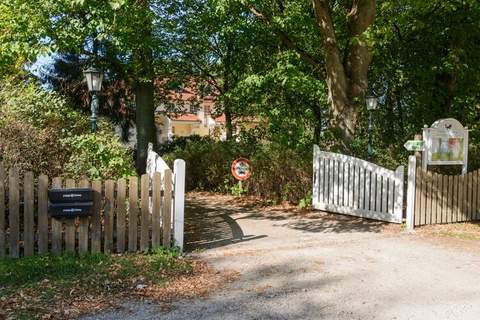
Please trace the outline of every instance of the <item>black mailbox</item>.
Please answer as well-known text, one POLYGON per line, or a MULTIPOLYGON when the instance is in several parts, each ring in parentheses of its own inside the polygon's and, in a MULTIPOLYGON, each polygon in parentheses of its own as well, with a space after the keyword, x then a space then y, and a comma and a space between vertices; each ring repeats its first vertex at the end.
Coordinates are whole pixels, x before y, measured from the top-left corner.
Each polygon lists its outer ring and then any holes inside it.
POLYGON ((49 212, 51 216, 57 218, 67 217, 87 216, 92 214, 94 205, 93 201, 94 195, 94 190, 87 188, 77 188, 75 189, 51 189, 48 191, 49 201, 49 212))

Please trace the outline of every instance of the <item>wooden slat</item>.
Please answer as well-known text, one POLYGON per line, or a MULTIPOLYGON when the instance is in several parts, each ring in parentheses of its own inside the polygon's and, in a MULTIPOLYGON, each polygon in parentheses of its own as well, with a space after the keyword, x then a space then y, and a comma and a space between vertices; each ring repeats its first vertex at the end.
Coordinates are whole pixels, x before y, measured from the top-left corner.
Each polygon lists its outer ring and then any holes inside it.
POLYGON ((102 235, 101 214, 102 206, 103 208, 102 201, 102 182, 97 180, 92 182, 92 188, 94 191, 94 206, 93 213, 91 217, 91 252, 96 253, 101 252, 102 235))
POLYGON ((473 203, 473 196, 472 198, 473 192, 473 172, 469 172, 467 176, 468 181, 467 182, 468 187, 467 192, 467 214, 466 221, 470 221, 474 219, 472 219, 473 213, 472 215, 473 203))
POLYGON ((448 200, 447 207, 447 223, 449 223, 453 222, 454 210, 453 204, 454 184, 454 176, 448 176, 448 187, 447 202, 448 200))
POLYGON ((9 209, 8 213, 9 217, 9 237, 10 257, 18 258, 20 254, 19 244, 20 238, 20 214, 19 210, 20 206, 19 181, 19 177, 18 170, 12 167, 9 171, 9 198, 8 196, 9 209))
POLYGON ((34 177, 32 172, 26 172, 24 176, 24 228, 23 232, 24 236, 24 256, 32 256, 34 253, 34 196, 34 177))
POLYGON ((377 175, 372 172, 371 177, 370 199, 370 211, 375 211, 377 190, 377 175))
POLYGON ((454 176, 453 181, 453 203, 452 207, 453 209, 453 213, 451 221, 454 222, 459 221, 461 216, 462 208, 462 206, 463 186, 460 186, 460 176, 454 176))
POLYGON ((438 189, 438 181, 439 181, 438 177, 438 173, 434 173, 432 177, 432 224, 434 224, 438 223, 437 217, 439 198, 440 200, 440 193, 438 189))
POLYGON ((335 173, 334 170, 334 161, 333 159, 329 159, 329 192, 328 203, 330 204, 334 204, 333 200, 334 180, 335 173))
POLYGON ((156 248, 161 246, 161 207, 162 203, 161 188, 161 176, 160 172, 154 172, 152 180, 152 203, 153 201, 152 208, 152 248, 156 248))
POLYGON ((420 219, 420 225, 425 225, 426 221, 426 208, 427 196, 428 172, 422 172, 422 182, 421 193, 420 212, 421 210, 420 219))
POLYGON ((129 211, 128 218, 129 222, 128 227, 128 251, 137 251, 138 216, 138 177, 130 177, 129 182, 129 211))
POLYGON ((353 196, 354 198, 353 203, 353 207, 354 209, 358 209, 359 207, 359 201, 360 181, 360 176, 359 178, 360 172, 360 168, 358 165, 354 170, 354 181, 353 196))
POLYGON ((463 209, 464 200, 463 202, 464 194, 464 185, 463 180, 464 182, 464 176, 457 176, 457 178, 456 182, 458 186, 458 192, 456 208, 455 214, 456 214, 455 220, 451 219, 450 221, 447 217, 447 222, 457 221, 461 221, 462 219, 464 207, 463 209))
POLYGON ((388 205, 387 212, 392 214, 394 213, 395 203, 395 179, 389 179, 388 182, 388 205))
POLYGON ((464 175, 463 178, 463 189, 464 193, 463 198, 463 203, 462 208, 463 206, 462 215, 459 221, 467 221, 468 213, 468 175, 464 175))
POLYGON ((6 257, 5 256, 6 250, 6 242, 5 221, 5 186, 5 169, 2 163, 0 163, 0 258, 6 257))
POLYGON ((108 179, 105 183, 105 199, 104 222, 104 253, 108 253, 112 252, 113 248, 113 228, 115 207, 114 190, 114 185, 115 187, 114 181, 108 179))
POLYGON ((149 208, 149 176, 145 174, 141 176, 141 218, 140 225, 141 223, 140 246, 140 250, 145 251, 149 249, 149 237, 150 239, 149 232, 150 221, 149 208))
POLYGON ((348 207, 349 205, 349 191, 350 185, 349 187, 350 175, 350 163, 344 162, 343 173, 343 206, 348 207))
POLYGON ((432 172, 428 171, 425 178, 426 186, 426 194, 425 201, 426 199, 425 210, 425 224, 431 224, 431 220, 432 200, 432 184, 433 186, 432 172))
POLYGON ((49 219, 48 214, 48 190, 49 180, 46 175, 40 175, 38 179, 38 229, 38 250, 39 254, 46 254, 48 251, 48 237, 49 233, 48 222, 49 219))
POLYGON ((371 175, 370 171, 366 170, 365 171, 365 188, 364 205, 364 209, 366 210, 370 210, 370 204, 371 192, 370 194, 371 186, 371 175))
POLYGON ((437 174, 437 190, 436 195, 437 193, 436 212, 436 223, 442 223, 442 215, 443 191, 443 175, 439 174, 437 174))
POLYGON ((340 206, 344 206, 344 191, 345 187, 344 178, 344 168, 345 164, 344 162, 340 162, 338 170, 339 182, 339 198, 338 203, 340 206))
POLYGON ((171 242, 171 221, 172 187, 172 175, 171 170, 166 170, 164 173, 164 206, 162 214, 162 219, 163 241, 163 246, 166 248, 170 248, 171 242))
POLYGON ((328 171, 327 164, 326 166, 327 160, 323 158, 321 160, 321 168, 322 172, 321 181, 320 202, 323 203, 327 202, 327 193, 328 185, 327 187, 328 175, 328 171))
POLYGON ((349 175, 348 198, 348 206, 352 208, 353 208, 354 204, 354 192, 355 172, 355 167, 352 162, 350 165, 349 171, 349 175))
POLYGON ((479 189, 478 184, 480 181, 479 177, 480 171, 480 170, 476 170, 474 175, 473 182, 473 196, 475 201, 475 205, 474 209, 475 217, 474 219, 477 220, 480 216, 479 212, 478 212, 480 209, 480 202, 478 198, 480 195, 480 187, 479 189))
POLYGON ((323 201, 323 188, 324 174, 323 161, 324 161, 322 157, 319 157, 318 160, 318 169, 319 173, 318 178, 318 189, 319 187, 318 194, 318 202, 322 203, 323 201))
POLYGON ((334 160, 333 163, 333 197, 332 204, 338 205, 338 200, 339 196, 338 195, 339 191, 338 170, 339 162, 336 160, 334 160))
MULTIPOLYGON (((84 217, 80 217, 79 222, 79 251, 80 253, 84 253, 88 252, 89 248, 89 231, 90 217, 86 216, 84 217)), ((79 181, 79 187, 84 188, 89 188, 90 184, 89 180, 85 179, 83 179, 79 181)))
POLYGON ((116 226, 117 248, 117 253, 121 253, 125 252, 125 229, 126 223, 125 225, 126 219, 126 183, 125 179, 119 179, 117 183, 117 213, 116 226))
POLYGON ((10 257, 18 258, 20 254, 19 244, 20 238, 20 214, 19 210, 20 206, 19 181, 19 176, 17 168, 11 168, 9 171, 9 227, 10 257))
POLYGON ((382 176, 379 174, 377 174, 376 191, 375 200, 376 198, 375 211, 377 212, 381 212, 382 208, 381 199, 382 201, 382 176))
POLYGON ((421 214, 421 210, 422 188, 421 190, 423 176, 423 172, 421 168, 418 164, 419 160, 417 158, 417 165, 415 177, 415 200, 414 219, 414 223, 415 227, 420 225, 421 214))
POLYGON ((447 175, 443 175, 443 184, 442 193, 443 197, 442 204, 442 223, 447 223, 448 219, 448 186, 449 184, 448 177, 447 175))
MULTIPOLYGON (((61 219, 52 218, 51 220, 52 232, 52 253, 59 255, 62 251, 62 223, 61 219)), ((52 179, 52 188, 62 188, 62 178, 58 177, 52 179)))
POLYGON ((381 207, 381 212, 388 212, 387 202, 388 198, 388 178, 385 176, 382 177, 382 182, 381 207))
MULTIPOLYGON (((75 250, 76 232, 76 218, 72 217, 70 217, 65 219, 65 250, 69 252, 74 252, 75 250)), ((67 179, 65 184, 67 189, 75 188, 76 186, 75 180, 71 179, 67 179)))
POLYGON ((360 167, 360 172, 359 176, 360 180, 359 185, 360 185, 359 196, 359 208, 361 209, 365 209, 365 169, 361 168, 360 167))

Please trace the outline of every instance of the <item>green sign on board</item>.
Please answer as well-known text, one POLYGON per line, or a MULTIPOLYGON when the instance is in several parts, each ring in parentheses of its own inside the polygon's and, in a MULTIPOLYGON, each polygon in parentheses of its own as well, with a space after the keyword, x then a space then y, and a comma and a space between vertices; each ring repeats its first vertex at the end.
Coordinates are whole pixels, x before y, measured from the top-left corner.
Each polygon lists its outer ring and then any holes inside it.
POLYGON ((404 145, 405 148, 409 151, 424 151, 424 141, 420 140, 408 140, 404 145))

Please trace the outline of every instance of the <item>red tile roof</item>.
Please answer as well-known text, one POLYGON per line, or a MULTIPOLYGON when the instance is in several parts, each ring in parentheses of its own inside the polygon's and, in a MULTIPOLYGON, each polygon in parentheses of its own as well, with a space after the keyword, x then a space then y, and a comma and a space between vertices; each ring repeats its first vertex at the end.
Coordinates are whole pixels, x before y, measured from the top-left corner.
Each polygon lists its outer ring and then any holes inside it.
POLYGON ((181 115, 175 114, 169 114, 169 118, 172 120, 177 121, 185 121, 196 122, 200 122, 200 119, 194 114, 190 113, 187 113, 183 114, 179 114, 181 115))

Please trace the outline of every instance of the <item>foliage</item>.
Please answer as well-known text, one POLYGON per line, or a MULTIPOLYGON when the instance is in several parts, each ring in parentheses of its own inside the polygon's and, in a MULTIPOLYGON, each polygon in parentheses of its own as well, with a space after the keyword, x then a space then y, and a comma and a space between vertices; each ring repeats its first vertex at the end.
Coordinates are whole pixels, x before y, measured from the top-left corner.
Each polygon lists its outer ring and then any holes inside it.
POLYGON ((131 152, 127 150, 119 143, 118 138, 113 134, 106 133, 99 135, 91 133, 69 137, 62 141, 65 147, 70 150, 71 156, 65 164, 64 169, 65 175, 75 178, 80 178, 85 175, 90 179, 114 179, 114 178, 131 176, 135 175, 135 171, 132 165, 132 157, 131 152))
POLYGON ((153 286, 162 286, 175 275, 188 274, 193 270, 189 261, 179 260, 176 252, 161 249, 150 254, 131 254, 114 256, 99 254, 77 256, 73 254, 66 254, 59 256, 49 255, 29 257, 18 259, 6 259, 0 260, 0 316, 29 319, 36 318, 71 318, 79 315, 61 314, 67 305, 72 309, 75 301, 81 300, 85 302, 94 297, 98 303, 105 297, 111 297, 122 292, 127 292, 131 294, 137 284, 153 286))
POLYGON ((68 102, 59 95, 39 88, 34 83, 17 84, 13 81, 3 80, 0 86, 0 151, 0 159, 7 167, 15 166, 22 171, 32 171, 36 174, 46 174, 51 177, 62 175, 73 177, 86 176, 90 178, 114 178, 132 174, 132 157, 129 152, 122 147, 117 138, 112 135, 112 126, 108 121, 100 120, 99 125, 100 131, 95 135, 89 133, 90 129, 89 116, 72 109, 68 102))
POLYGON ((193 189, 227 192, 231 192, 237 195, 244 194, 256 195, 266 199, 284 200, 296 203, 307 195, 311 187, 311 150, 288 149, 273 143, 263 144, 244 141, 236 142, 215 141, 207 138, 191 141, 183 146, 176 147, 174 151, 162 156, 170 163, 177 158, 185 159, 187 169, 186 184, 188 191, 193 189), (253 168, 253 176, 248 180, 243 182, 242 189, 239 188, 237 182, 231 174, 230 168, 232 161, 239 157, 245 157, 251 160, 253 168))

